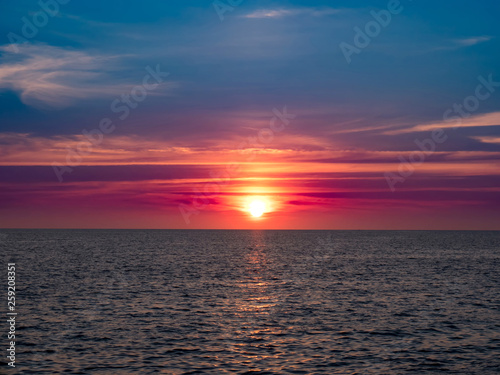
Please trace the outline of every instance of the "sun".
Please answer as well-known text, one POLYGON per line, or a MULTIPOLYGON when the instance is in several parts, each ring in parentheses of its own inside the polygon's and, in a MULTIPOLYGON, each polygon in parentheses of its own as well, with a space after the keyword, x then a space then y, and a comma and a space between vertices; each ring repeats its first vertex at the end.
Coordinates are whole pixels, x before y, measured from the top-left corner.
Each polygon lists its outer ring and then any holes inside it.
POLYGON ((266 204, 263 200, 257 199, 255 199, 250 202, 249 207, 249 211, 252 216, 257 218, 262 216, 266 211, 266 204))

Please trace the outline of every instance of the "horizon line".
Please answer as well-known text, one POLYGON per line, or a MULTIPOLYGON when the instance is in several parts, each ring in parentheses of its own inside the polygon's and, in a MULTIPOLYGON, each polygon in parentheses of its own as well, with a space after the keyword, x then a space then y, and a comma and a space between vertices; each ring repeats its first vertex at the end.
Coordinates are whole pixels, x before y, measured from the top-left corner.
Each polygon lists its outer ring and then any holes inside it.
POLYGON ((263 229, 253 228, 231 229, 225 229, 217 228, 219 229, 207 228, 0 228, 0 231, 17 230, 102 230, 139 231, 143 230, 152 231, 433 231, 437 232, 452 231, 469 232, 473 231, 482 232, 499 232, 500 229, 263 229))

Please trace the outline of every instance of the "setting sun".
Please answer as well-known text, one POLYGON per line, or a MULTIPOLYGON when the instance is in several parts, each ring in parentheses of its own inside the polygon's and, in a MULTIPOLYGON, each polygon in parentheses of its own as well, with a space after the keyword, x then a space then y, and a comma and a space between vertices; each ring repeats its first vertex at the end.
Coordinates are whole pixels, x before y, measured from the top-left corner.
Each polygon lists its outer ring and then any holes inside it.
POLYGON ((263 201, 259 199, 256 199, 252 200, 249 206, 249 210, 250 214, 254 217, 260 217, 265 213, 266 209, 266 203, 263 201))

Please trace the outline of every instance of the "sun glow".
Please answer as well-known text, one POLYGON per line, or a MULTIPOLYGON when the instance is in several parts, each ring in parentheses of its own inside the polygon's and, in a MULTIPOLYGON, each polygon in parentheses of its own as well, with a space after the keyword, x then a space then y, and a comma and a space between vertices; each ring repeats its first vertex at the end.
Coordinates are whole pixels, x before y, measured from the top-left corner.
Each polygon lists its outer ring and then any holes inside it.
POLYGON ((262 216, 266 211, 267 207, 266 203, 263 200, 259 199, 255 199, 250 202, 249 207, 249 211, 252 216, 257 218, 262 216))

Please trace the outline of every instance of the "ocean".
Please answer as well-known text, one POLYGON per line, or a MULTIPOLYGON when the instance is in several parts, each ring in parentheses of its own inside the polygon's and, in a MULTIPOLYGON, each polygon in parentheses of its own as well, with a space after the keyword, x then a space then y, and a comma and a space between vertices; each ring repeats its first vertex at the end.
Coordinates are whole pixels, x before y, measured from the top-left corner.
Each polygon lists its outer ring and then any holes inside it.
MULTIPOLYGON (((0 360, 7 373, 34 374, 404 374, 500 374, 500 232, 452 231, 219 231, 145 230, 0 230, 2 259, 5 263, 2 314, 6 317, 7 263, 16 263, 16 368, 8 369, 5 355, 0 360)), ((4 354, 8 348, 7 326, 5 322, 2 337, 4 354)))

